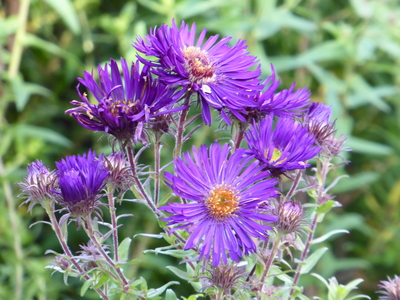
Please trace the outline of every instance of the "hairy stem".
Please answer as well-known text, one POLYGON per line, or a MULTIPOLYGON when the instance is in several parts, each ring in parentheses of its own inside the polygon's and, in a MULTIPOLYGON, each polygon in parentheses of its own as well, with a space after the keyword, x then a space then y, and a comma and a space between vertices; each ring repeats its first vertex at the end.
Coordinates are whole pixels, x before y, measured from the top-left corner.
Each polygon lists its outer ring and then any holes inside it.
POLYGON ((240 149, 241 142, 243 141, 245 132, 247 128, 247 123, 240 122, 236 127, 236 131, 233 136, 234 148, 235 152, 239 147, 240 149))
POLYGON ((266 263, 266 266, 262 275, 261 279, 261 283, 263 286, 266 277, 268 274, 274 260, 276 254, 279 248, 281 240, 281 236, 279 230, 278 230, 275 237, 275 240, 272 247, 271 252, 266 263))
POLYGON ((119 245, 118 241, 118 237, 117 222, 116 213, 115 202, 113 196, 113 188, 109 188, 111 189, 108 192, 108 198, 109 208, 112 226, 113 233, 112 234, 113 238, 114 254, 114 259, 118 264, 119 259, 118 246, 119 245))
MULTIPOLYGON (((324 194, 324 188, 327 174, 329 170, 329 159, 324 158, 322 162, 320 170, 317 176, 319 182, 317 203, 320 204, 323 198, 324 194)), ((318 221, 318 215, 319 214, 315 213, 306 242, 304 250, 300 258, 300 262, 304 262, 307 259, 312 240, 315 232, 318 221)), ((294 292, 294 288, 297 284, 301 276, 302 264, 299 263, 297 266, 296 272, 290 293, 289 298, 294 292)))
POLYGON ((291 188, 287 194, 286 197, 288 200, 293 196, 299 183, 300 183, 300 180, 304 172, 303 170, 298 170, 298 172, 294 181, 291 187, 291 188))
POLYGON ((87 216, 84 220, 84 226, 85 231, 90 239, 96 247, 97 249, 107 262, 110 267, 115 271, 122 283, 124 292, 127 292, 129 289, 129 285, 127 280, 123 274, 121 268, 116 266, 114 262, 108 255, 104 250, 100 243, 99 242, 95 233, 93 230, 93 226, 92 221, 90 216, 87 216))
POLYGON ((161 148, 161 144, 160 140, 161 136, 159 133, 156 133, 155 136, 154 152, 155 168, 155 177, 154 196, 154 202, 155 206, 157 206, 159 202, 160 188, 160 160, 161 148))
POLYGON ((155 215, 162 218, 163 215, 157 208, 145 190, 138 176, 137 171, 136 164, 133 152, 133 148, 131 144, 127 146, 128 157, 130 164, 133 178, 136 186, 140 195, 146 202, 155 215))
MULTIPOLYGON (((182 154, 181 153, 183 142, 183 136, 185 129, 185 123, 187 115, 189 111, 190 107, 187 108, 181 111, 178 124, 175 140, 174 158, 178 157, 182 154)), ((188 105, 193 94, 194 93, 190 91, 186 93, 185 99, 183 105, 184 106, 188 105)))
MULTIPOLYGON (((64 252, 68 257, 69 259, 78 271, 82 274, 85 272, 82 268, 73 257, 73 255, 68 246, 64 236, 57 220, 54 214, 54 207, 47 205, 46 204, 45 209, 49 217, 54 231, 64 252)), ((95 291, 105 300, 109 300, 109 299, 100 288, 94 288, 95 291)), ((87 280, 91 280, 91 277, 85 273, 84 278, 87 280)))

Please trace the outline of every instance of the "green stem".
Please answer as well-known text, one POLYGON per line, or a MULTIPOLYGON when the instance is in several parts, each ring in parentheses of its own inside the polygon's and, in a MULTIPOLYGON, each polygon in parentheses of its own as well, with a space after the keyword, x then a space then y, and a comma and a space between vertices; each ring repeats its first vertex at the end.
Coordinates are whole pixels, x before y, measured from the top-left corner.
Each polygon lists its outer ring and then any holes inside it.
POLYGON ((17 31, 13 44, 11 56, 9 68, 8 73, 11 80, 16 77, 18 73, 21 61, 23 49, 23 41, 26 31, 26 26, 29 10, 30 0, 20 0, 20 9, 18 14, 18 18, 19 28, 17 31))
POLYGON ((9 181, 4 178, 5 171, 2 158, 0 155, 0 176, 3 180, 3 187, 8 208, 8 211, 11 224, 11 228, 13 233, 13 246, 16 257, 15 274, 15 284, 14 299, 21 299, 22 284, 23 280, 23 264, 22 266, 23 258, 23 253, 20 235, 19 227, 19 223, 13 199, 11 186, 9 181))

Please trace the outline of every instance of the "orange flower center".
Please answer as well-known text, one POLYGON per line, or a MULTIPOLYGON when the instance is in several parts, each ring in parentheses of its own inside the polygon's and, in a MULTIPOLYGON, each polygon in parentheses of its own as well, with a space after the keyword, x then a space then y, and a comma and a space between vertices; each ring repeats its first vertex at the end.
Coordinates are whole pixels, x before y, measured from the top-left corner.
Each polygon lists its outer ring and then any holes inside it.
POLYGON ((214 67, 208 56, 207 52, 202 50, 198 47, 191 46, 187 47, 183 50, 184 61, 185 60, 184 66, 186 71, 189 75, 189 80, 193 83, 201 84, 210 82, 214 81, 215 77, 215 72, 214 67))
POLYGON ((206 201, 207 208, 212 216, 217 219, 224 219, 228 217, 236 211, 239 207, 239 199, 240 199, 234 189, 223 184, 215 187, 211 192, 206 201))

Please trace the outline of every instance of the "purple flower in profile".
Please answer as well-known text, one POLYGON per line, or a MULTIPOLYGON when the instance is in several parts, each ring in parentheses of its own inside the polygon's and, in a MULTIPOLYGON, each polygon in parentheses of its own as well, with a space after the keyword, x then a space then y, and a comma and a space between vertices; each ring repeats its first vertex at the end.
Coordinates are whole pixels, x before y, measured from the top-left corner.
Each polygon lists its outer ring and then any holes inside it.
POLYGON ((343 147, 345 140, 343 137, 335 138, 336 129, 335 128, 335 121, 331 122, 330 121, 332 111, 331 106, 325 105, 321 103, 312 103, 308 110, 307 110, 303 116, 302 122, 308 129, 309 133, 315 137, 316 143, 322 149, 321 151, 322 155, 330 156, 334 156, 338 155, 342 151, 344 151, 343 147))
POLYGON ((248 105, 246 108, 247 115, 246 117, 247 121, 255 120, 259 121, 266 115, 272 114, 280 117, 284 116, 288 117, 299 116, 305 109, 305 108, 309 103, 311 92, 306 88, 302 88, 295 91, 295 83, 293 83, 289 89, 276 92, 279 85, 280 81, 276 79, 276 73, 274 68, 271 64, 272 75, 267 78, 262 84, 263 88, 256 95, 245 97, 248 101, 248 105))
POLYGON ((210 106, 220 111, 225 119, 224 110, 226 109, 234 114, 243 109, 243 100, 240 94, 253 95, 258 88, 260 70, 259 66, 254 70, 249 70, 258 62, 254 56, 250 56, 246 49, 245 41, 238 41, 232 48, 226 44, 231 38, 226 36, 216 43, 218 35, 211 37, 203 44, 206 33, 205 28, 201 33, 196 43, 195 41, 196 27, 194 23, 189 30, 188 24, 182 23, 179 29, 173 20, 171 28, 165 24, 150 31, 150 35, 146 35, 146 41, 139 37, 133 47, 148 56, 153 56, 157 59, 153 61, 138 57, 144 63, 155 68, 151 70, 170 86, 182 85, 183 90, 196 92, 202 105, 202 116, 205 124, 211 124, 210 106))
POLYGON ((29 207, 28 210, 30 210, 38 203, 43 204, 44 199, 52 199, 54 194, 50 191, 56 188, 56 178, 55 173, 49 170, 40 160, 37 160, 28 165, 28 174, 26 178, 24 178, 24 182, 18 183, 22 191, 19 197, 28 199, 23 203, 29 203, 29 207))
POLYGON ((273 115, 267 115, 259 124, 255 123, 251 125, 245 136, 249 149, 245 152, 256 159, 268 170, 275 176, 277 176, 287 171, 306 168, 310 165, 305 162, 315 156, 320 152, 320 147, 315 146, 315 140, 313 136, 309 134, 307 128, 290 118, 282 117, 278 119, 275 128, 273 128, 273 115))
POLYGON ((132 63, 130 69, 125 60, 121 58, 121 67, 123 75, 122 81, 119 68, 116 62, 112 58, 110 64, 105 64, 104 70, 100 65, 98 68, 99 84, 95 80, 93 75, 85 71, 84 78, 77 79, 94 95, 98 102, 97 105, 90 103, 87 97, 86 93, 81 94, 78 84, 77 90, 82 102, 74 100, 70 103, 78 107, 67 110, 66 113, 72 114, 79 124, 88 129, 98 131, 103 131, 114 136, 119 140, 131 139, 134 143, 144 140, 143 130, 145 126, 153 117, 174 112, 184 108, 171 108, 183 92, 177 92, 168 88, 156 79, 152 78, 149 68, 145 65, 141 71, 139 63, 132 63))
POLYGON ((56 162, 57 169, 56 173, 58 178, 58 182, 60 191, 56 193, 59 204, 67 208, 72 215, 82 216, 92 213, 98 206, 98 201, 102 196, 100 193, 105 186, 107 177, 109 172, 103 160, 103 154, 98 158, 96 157, 96 153, 91 150, 86 154, 75 156, 69 156, 59 162, 56 162))
POLYGON ((191 234, 183 249, 192 249, 201 244, 200 250, 200 258, 212 259, 213 266, 218 266, 222 260, 226 265, 227 261, 227 250, 232 260, 237 261, 243 256, 256 251, 256 246, 251 237, 267 240, 266 230, 273 229, 259 222, 275 222, 277 217, 266 214, 269 198, 277 196, 275 179, 268 178, 270 172, 263 172, 257 162, 250 163, 251 158, 243 156, 245 149, 239 149, 231 155, 228 144, 221 146, 216 142, 208 148, 202 145, 198 151, 193 147, 193 158, 188 152, 183 155, 184 159, 179 158, 175 159, 175 170, 176 176, 166 172, 166 184, 171 187, 175 194, 183 199, 184 203, 172 203, 160 209, 173 214, 164 220, 169 221, 169 225, 179 225, 173 230, 185 228, 191 234))
POLYGON ((380 283, 378 286, 381 290, 376 292, 382 294, 378 299, 381 300, 399 300, 400 298, 400 277, 396 275, 395 274, 394 278, 386 277, 389 279, 386 281, 380 281, 380 283))

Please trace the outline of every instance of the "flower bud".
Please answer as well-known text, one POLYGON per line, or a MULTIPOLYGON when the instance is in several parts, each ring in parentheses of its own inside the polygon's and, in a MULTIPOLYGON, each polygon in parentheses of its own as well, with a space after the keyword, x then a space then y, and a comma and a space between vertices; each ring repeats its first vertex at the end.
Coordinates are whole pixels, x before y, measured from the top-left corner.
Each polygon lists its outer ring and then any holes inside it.
POLYGON ((302 229, 305 224, 304 215, 304 211, 300 203, 292 201, 284 201, 278 203, 276 207, 276 215, 280 218, 276 223, 276 228, 281 231, 288 234, 295 233, 299 233, 302 229))
POLYGON ((24 203, 29 203, 28 211, 32 209, 37 203, 43 204, 44 199, 53 199, 54 195, 50 190, 56 189, 56 178, 55 173, 51 171, 40 161, 36 159, 36 161, 28 165, 28 175, 24 178, 24 182, 17 183, 20 187, 22 192, 19 196, 21 198, 28 198, 24 203))

